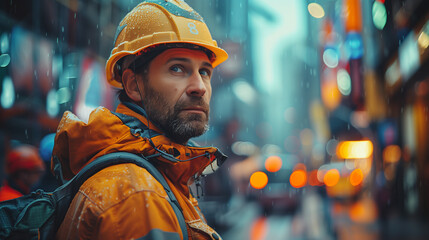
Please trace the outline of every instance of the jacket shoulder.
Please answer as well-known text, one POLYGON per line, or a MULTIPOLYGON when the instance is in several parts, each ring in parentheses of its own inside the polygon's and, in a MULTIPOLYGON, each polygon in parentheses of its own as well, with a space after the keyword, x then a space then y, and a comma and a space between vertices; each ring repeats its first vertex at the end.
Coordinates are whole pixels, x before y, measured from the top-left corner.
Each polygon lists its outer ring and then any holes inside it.
POLYGON ((180 227, 176 219, 175 214, 168 201, 168 197, 162 185, 145 169, 134 164, 126 163, 107 167, 92 176, 86 181, 82 185, 74 198, 62 223, 56 235, 56 239, 135 239, 146 235, 153 229, 161 229, 166 232, 176 232, 180 231, 180 227))
POLYGON ((146 169, 130 163, 121 164, 110 166, 102 170, 95 174, 82 184, 79 191, 95 204, 103 211, 136 193, 145 192, 148 194, 155 194, 162 198, 167 198, 167 195, 163 187, 146 169))

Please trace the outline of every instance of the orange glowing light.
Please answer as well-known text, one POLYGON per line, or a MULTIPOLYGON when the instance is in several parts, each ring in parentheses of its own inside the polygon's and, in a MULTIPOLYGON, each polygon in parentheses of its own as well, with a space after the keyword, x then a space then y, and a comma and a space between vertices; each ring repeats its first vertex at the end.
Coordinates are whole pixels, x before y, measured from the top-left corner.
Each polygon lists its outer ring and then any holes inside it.
POLYGON ((347 33, 353 31, 357 32, 361 32, 362 30, 362 20, 361 5, 360 0, 345 0, 344 3, 345 23, 345 28, 347 33))
POLYGON ((312 170, 309 175, 308 178, 308 183, 312 186, 319 186, 323 184, 323 183, 318 180, 318 170, 312 170))
POLYGON ((279 171, 282 165, 282 159, 280 157, 276 156, 269 156, 265 161, 265 167, 267 171, 271 172, 275 172, 279 171))
POLYGON ((256 240, 263 239, 267 232, 267 217, 261 217, 252 223, 252 224, 250 237, 250 240, 256 240))
POLYGON ((337 108, 341 101, 342 96, 337 86, 336 79, 334 80, 336 81, 331 80, 327 80, 321 83, 321 96, 322 100, 325 105, 329 110, 333 110, 337 108))
POLYGON ((330 169, 329 172, 328 170, 324 176, 323 180, 326 186, 331 187, 335 186, 339 181, 340 177, 340 174, 338 170, 336 169, 330 169))
POLYGON ((401 157, 401 148, 397 145, 388 145, 383 151, 383 156, 384 162, 389 163, 395 163, 399 161, 401 157))
POLYGON ((363 173, 361 169, 357 168, 358 169, 353 170, 351 174, 350 175, 350 181, 351 185, 356 186, 357 186, 363 182, 363 177, 364 179, 363 173))
POLYGON ((377 206, 373 200, 367 197, 364 197, 364 198, 356 202, 350 207, 349 212, 349 216, 352 221, 360 223, 371 223, 377 220, 378 214, 377 206))
POLYGON ((260 189, 264 188, 267 184, 268 182, 268 177, 264 172, 258 171, 252 174, 250 178, 250 183, 252 187, 256 189, 260 189))
POLYGON ((339 143, 337 147, 337 154, 339 158, 346 159, 357 159, 368 158, 372 155, 373 151, 373 145, 371 141, 367 140, 362 140, 364 141, 344 141, 339 143))
POLYGON ((290 176, 290 184, 295 188, 301 188, 305 186, 307 182, 307 175, 305 171, 301 170, 295 170, 290 176))

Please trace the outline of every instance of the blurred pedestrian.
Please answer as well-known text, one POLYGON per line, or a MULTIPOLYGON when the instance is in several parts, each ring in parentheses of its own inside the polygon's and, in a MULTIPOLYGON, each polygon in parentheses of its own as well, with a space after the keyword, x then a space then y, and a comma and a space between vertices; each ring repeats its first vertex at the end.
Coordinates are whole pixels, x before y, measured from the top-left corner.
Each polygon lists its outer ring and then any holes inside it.
POLYGON ((39 155, 37 148, 33 146, 29 145, 21 145, 11 150, 7 155, 6 160, 6 169, 7 179, 3 183, 3 185, 0 190, 0 201, 3 201, 12 199, 17 198, 29 193, 34 185, 38 182, 43 173, 45 169, 45 165, 39 155))
POLYGON ((129 152, 145 156, 164 176, 182 210, 186 224, 186 230, 182 231, 173 209, 168 202, 165 190, 148 171, 133 164, 121 164, 108 167, 95 174, 84 183, 75 197, 57 233, 57 239, 221 239, 215 230, 208 226, 189 187, 194 182, 198 182, 200 177, 215 171, 226 158, 216 147, 198 147, 190 139, 201 135, 208 129, 209 105, 211 94, 211 78, 214 68, 227 59, 227 53, 217 46, 201 16, 182 0, 149 0, 141 3, 128 13, 118 26, 113 49, 106 65, 106 80, 115 87, 120 88, 119 97, 120 103, 114 113, 101 106, 91 113, 88 122, 82 121, 70 112, 64 114, 57 131, 53 153, 54 169, 60 162, 64 179, 69 179, 79 172, 81 168, 98 157, 118 151, 129 152))
MULTIPOLYGON (((40 142, 39 149, 39 153, 42 160, 46 168, 48 169, 50 168, 52 152, 53 150, 55 137, 55 133, 50 133, 43 137, 41 141, 40 142)), ((47 192, 51 192, 55 190, 56 188, 60 186, 61 183, 54 176, 51 171, 45 171, 39 182, 33 188, 33 190, 40 189, 41 189, 47 192)))

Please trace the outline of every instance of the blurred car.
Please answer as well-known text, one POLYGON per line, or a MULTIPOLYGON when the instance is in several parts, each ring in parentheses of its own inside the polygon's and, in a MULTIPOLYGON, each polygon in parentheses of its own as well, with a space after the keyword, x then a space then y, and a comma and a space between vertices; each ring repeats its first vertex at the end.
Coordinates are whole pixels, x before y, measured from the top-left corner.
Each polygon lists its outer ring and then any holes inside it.
POLYGON ((303 189, 300 187, 293 187, 290 182, 291 176, 295 169, 296 157, 291 155, 281 155, 276 158, 282 159, 281 160, 279 169, 271 169, 267 164, 268 157, 265 162, 265 168, 257 172, 262 176, 266 175, 266 184, 263 186, 255 186, 251 181, 247 193, 249 197, 257 201, 260 205, 265 213, 270 214, 274 214, 293 213, 298 208, 301 198, 303 189))

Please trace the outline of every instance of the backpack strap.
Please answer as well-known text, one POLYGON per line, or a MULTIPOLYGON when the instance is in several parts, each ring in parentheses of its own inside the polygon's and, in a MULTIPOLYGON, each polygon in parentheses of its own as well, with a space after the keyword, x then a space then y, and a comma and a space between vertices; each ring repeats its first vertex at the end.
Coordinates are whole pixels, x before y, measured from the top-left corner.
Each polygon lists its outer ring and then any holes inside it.
MULTIPOLYGON (((115 152, 100 157, 94 160, 84 167, 76 176, 53 192, 53 196, 56 200, 57 204, 56 208, 57 212, 56 219, 59 221, 55 221, 57 225, 54 229, 56 232, 63 220, 70 204, 82 184, 89 178, 96 173, 105 168, 114 165, 126 163, 132 163, 146 169, 164 188, 168 196, 169 202, 175 213, 183 235, 183 239, 188 239, 188 233, 186 224, 182 210, 178 201, 162 174, 146 159, 142 156, 127 152, 115 152)), ((50 225, 45 227, 50 228, 50 225)))

